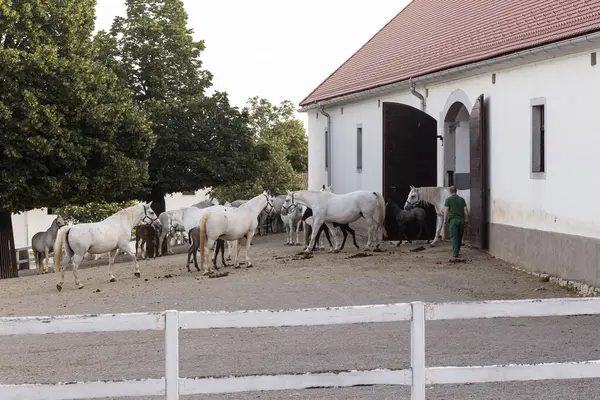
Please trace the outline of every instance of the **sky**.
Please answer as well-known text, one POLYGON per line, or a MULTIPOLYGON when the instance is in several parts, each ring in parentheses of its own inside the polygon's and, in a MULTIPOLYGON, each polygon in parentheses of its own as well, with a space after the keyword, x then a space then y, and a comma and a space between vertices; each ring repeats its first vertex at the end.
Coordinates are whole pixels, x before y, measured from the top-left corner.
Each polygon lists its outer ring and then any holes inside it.
MULTIPOLYGON (((290 100, 296 105, 408 4, 410 0, 372 0, 365 2, 353 2, 341 0, 304 0, 299 2, 287 0, 183 0, 188 16, 188 28, 193 29, 195 40, 205 40, 206 49, 201 56, 203 67, 213 74, 213 89, 227 92, 233 105, 243 107, 248 98, 257 95, 277 104, 284 100, 290 100)), ((116 15, 125 16, 125 0, 97 0, 96 17, 96 30, 109 29, 116 15)), ((298 113, 297 117, 306 124, 306 113, 298 113)))

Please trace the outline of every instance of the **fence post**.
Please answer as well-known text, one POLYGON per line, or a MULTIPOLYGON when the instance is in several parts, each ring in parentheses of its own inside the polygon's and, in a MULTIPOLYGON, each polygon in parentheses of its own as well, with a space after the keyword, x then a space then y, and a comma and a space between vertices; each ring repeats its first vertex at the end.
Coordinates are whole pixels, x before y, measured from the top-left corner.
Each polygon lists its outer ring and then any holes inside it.
POLYGON ((411 365, 412 375, 411 400, 426 400, 425 393, 425 320, 425 310, 423 302, 418 301, 416 302, 411 302, 412 315, 411 320, 411 365))
POLYGON ((165 398, 168 400, 179 400, 179 318, 178 311, 174 310, 165 311, 165 398))

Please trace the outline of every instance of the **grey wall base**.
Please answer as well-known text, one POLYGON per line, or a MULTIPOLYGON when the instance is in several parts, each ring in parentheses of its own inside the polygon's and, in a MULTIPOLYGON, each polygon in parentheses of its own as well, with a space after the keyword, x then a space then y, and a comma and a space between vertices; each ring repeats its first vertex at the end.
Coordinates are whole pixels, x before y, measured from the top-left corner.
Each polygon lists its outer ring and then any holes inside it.
POLYGON ((599 287, 600 251, 600 239, 522 228, 499 224, 490 224, 489 251, 493 256, 518 265, 529 271, 545 273, 568 280, 578 281, 594 287, 599 287))

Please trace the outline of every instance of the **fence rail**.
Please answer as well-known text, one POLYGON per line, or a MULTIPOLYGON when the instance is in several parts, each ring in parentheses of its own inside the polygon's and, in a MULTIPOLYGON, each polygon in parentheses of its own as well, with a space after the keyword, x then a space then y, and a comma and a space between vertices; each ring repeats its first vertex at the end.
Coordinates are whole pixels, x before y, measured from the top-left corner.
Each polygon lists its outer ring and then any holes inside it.
POLYGON ((600 298, 561 298, 555 299, 471 302, 425 303, 420 302, 290 310, 261 310, 222 312, 167 311, 160 313, 142 313, 58 316, 54 317, 0 317, 0 335, 12 335, 112 331, 165 330, 165 377, 160 379, 142 379, 118 381, 76 382, 43 384, 0 385, 1 399, 60 399, 145 396, 164 396, 169 400, 179 399, 179 395, 204 394, 301 389, 313 387, 347 387, 359 385, 398 385, 411 386, 411 400, 425 400, 425 385, 559 379, 600 378, 600 360, 561 363, 496 365, 457 367, 425 367, 425 320, 438 320, 514 317, 535 317, 600 314, 600 298), (386 369, 338 371, 316 373, 195 378, 179 378, 179 329, 304 326, 411 321, 411 368, 398 370, 386 369))

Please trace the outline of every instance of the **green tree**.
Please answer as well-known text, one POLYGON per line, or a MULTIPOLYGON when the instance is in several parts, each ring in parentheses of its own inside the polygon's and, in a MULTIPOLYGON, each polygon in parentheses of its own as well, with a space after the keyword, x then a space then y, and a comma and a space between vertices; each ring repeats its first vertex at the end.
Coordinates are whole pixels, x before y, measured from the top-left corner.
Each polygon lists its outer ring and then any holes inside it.
POLYGON ((212 74, 202 68, 200 56, 205 47, 204 42, 193 40, 193 31, 187 28, 187 15, 181 0, 126 0, 127 17, 116 17, 109 33, 100 31, 96 36, 97 57, 116 72, 133 91, 133 97, 149 116, 157 142, 149 160, 149 184, 145 197, 153 202, 153 209, 158 213, 165 210, 165 195, 173 192, 193 190, 219 184, 245 181, 257 164, 252 133, 247 123, 247 113, 230 105, 226 93, 218 92, 209 97, 204 93, 211 85, 212 74))
POLYGON ((308 157, 308 142, 303 123, 295 118, 293 104, 289 101, 284 101, 278 106, 273 104, 266 99, 255 97, 248 99, 246 110, 250 118, 250 125, 254 133, 256 143, 263 153, 262 161, 252 177, 248 183, 230 184, 221 184, 213 188, 212 195, 222 201, 233 201, 239 199, 248 199, 266 190, 273 194, 284 194, 288 190, 297 190, 303 188, 303 173, 307 171, 308 157))
POLYGON ((148 156, 155 141, 148 120, 132 100, 131 93, 111 70, 93 60, 94 53, 91 39, 94 26, 96 0, 60 1, 36 0, 26 2, 22 1, 0 2, 0 117, 0 241, 0 274, 2 278, 18 276, 16 265, 11 219, 11 213, 47 206, 57 207, 68 203, 83 204, 91 200, 120 201, 133 198, 148 179, 148 156))

